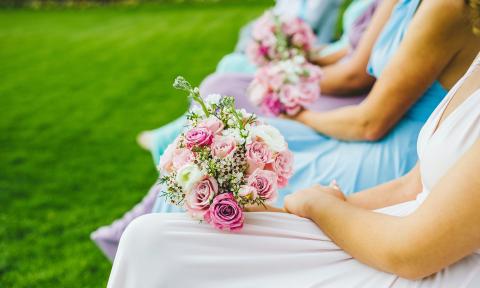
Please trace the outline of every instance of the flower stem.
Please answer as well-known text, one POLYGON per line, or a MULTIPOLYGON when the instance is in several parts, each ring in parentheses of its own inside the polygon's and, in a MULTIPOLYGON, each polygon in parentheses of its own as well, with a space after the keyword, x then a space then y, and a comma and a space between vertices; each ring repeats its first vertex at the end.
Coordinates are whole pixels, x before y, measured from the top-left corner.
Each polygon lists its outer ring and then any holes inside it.
POLYGON ((190 95, 194 101, 198 103, 200 105, 206 116, 207 117, 211 116, 202 98, 201 97, 197 87, 195 88, 190 90, 190 95))
POLYGON ((202 107, 202 109, 207 117, 210 115, 206 106, 203 100, 200 95, 199 89, 197 87, 193 88, 192 87, 191 85, 185 78, 181 76, 177 76, 173 84, 174 89, 182 90, 188 92, 189 92, 189 96, 202 107))

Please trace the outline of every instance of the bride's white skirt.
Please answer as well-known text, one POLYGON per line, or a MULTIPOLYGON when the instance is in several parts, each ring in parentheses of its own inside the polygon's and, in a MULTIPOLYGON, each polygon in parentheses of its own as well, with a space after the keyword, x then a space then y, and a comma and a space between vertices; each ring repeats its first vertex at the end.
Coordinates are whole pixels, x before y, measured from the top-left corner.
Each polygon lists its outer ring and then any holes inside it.
MULTIPOLYGON (((480 255, 474 254, 430 277, 417 281, 406 280, 394 275, 377 270, 359 262, 346 253, 330 240, 312 221, 289 214, 279 213, 247 213, 244 229, 238 233, 223 232, 215 230, 207 224, 201 224, 184 214, 150 214, 135 220, 127 229, 122 238, 109 281, 108 287, 130 287, 134 288, 163 287, 240 287, 417 287, 480 287, 480 255)), ((407 213, 416 203, 404 203, 378 212, 397 215, 407 213)))

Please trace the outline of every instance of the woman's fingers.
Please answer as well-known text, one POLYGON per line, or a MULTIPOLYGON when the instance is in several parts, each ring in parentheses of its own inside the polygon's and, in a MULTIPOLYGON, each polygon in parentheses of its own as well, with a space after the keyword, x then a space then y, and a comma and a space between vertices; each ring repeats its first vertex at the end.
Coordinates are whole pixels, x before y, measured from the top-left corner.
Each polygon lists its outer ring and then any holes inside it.
POLYGON ((329 186, 329 187, 337 190, 341 190, 337 183, 338 182, 334 179, 335 180, 332 180, 329 186))

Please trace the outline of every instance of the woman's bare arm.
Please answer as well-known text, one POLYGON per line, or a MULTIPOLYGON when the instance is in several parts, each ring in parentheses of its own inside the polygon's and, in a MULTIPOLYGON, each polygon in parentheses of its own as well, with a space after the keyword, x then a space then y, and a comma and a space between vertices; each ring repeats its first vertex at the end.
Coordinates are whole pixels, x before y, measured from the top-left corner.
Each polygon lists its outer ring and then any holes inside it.
POLYGON ((384 0, 377 9, 357 48, 350 59, 344 62, 339 62, 333 65, 327 66, 323 68, 323 76, 321 80, 320 85, 322 92, 327 95, 336 95, 341 96, 356 95, 368 91, 375 82, 375 78, 371 76, 367 73, 367 66, 371 52, 376 40, 385 24, 388 20, 397 0, 384 0))
POLYGON ((358 260, 381 270, 411 279, 416 279, 428 276, 472 253, 480 247, 480 200, 480 180, 478 176, 480 169, 480 140, 478 140, 457 162, 435 186, 426 200, 413 214, 405 217, 394 217, 362 209, 319 190, 307 189, 286 197, 285 202, 287 211, 313 220, 339 246, 358 260))
POLYGON ((300 113, 295 119, 309 126, 326 135, 343 140, 365 140, 374 141, 383 137, 403 116, 414 103, 421 97, 424 92, 439 76, 458 52, 465 46, 467 41, 473 37, 466 15, 466 5, 462 2, 447 0, 424 0, 411 23, 403 41, 398 50, 385 69, 366 100, 357 106, 350 106, 327 112, 314 112, 307 110, 300 113))
MULTIPOLYGON (((346 47, 339 50, 325 56, 317 56, 312 59, 311 58, 311 62, 317 65, 322 67, 335 64, 336 63, 343 58, 348 54, 350 47, 346 47)), ((317 53, 320 53, 321 49, 320 51, 317 53)))
POLYGON ((418 163, 411 171, 404 176, 381 185, 353 194, 345 199, 351 204, 366 209, 373 210, 382 208, 409 201, 414 200, 418 194, 422 192, 422 187, 419 167, 418 163))

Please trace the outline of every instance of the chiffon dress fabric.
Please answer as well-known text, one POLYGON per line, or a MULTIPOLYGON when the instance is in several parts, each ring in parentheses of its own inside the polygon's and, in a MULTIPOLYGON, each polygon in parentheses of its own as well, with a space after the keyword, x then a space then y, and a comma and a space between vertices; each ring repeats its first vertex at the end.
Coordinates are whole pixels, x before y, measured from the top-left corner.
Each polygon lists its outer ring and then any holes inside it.
MULTIPOLYGON (((431 276, 418 280, 410 280, 372 268, 353 258, 334 243, 311 221, 291 214, 262 212, 258 213, 246 213, 246 224, 240 233, 232 233, 215 230, 206 223, 199 223, 185 214, 171 213, 145 215, 133 221, 123 235, 107 286, 111 288, 148 287, 248 287, 397 287, 435 288, 444 287, 472 288, 480 286, 480 253, 477 251, 431 276)), ((437 108, 423 128, 418 139, 419 159, 423 190, 415 200, 377 210, 375 212, 400 217, 408 215, 420 207, 434 186, 458 160, 480 137, 480 88, 460 105, 438 126, 440 120, 448 104, 466 77, 475 69, 480 69, 478 59, 471 69, 450 92, 448 96, 437 108)))

